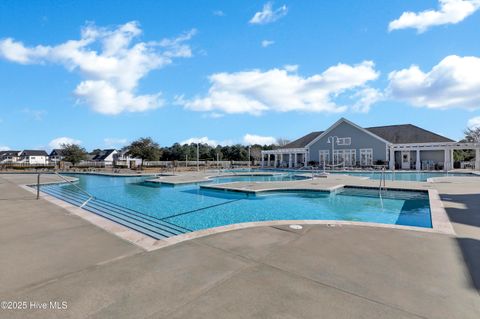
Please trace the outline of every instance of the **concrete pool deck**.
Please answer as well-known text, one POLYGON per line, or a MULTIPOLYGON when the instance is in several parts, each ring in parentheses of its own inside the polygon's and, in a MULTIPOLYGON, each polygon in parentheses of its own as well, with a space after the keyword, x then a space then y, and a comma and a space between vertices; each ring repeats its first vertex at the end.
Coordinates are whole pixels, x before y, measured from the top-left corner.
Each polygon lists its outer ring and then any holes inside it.
POLYGON ((0 310, 0 317, 17 318, 297 318, 477 318, 480 311, 480 178, 445 178, 425 186, 437 190, 457 236, 406 230, 346 225, 305 225, 300 231, 284 226, 255 227, 216 234, 184 242, 154 251, 147 252, 93 225, 62 208, 42 199, 38 199, 17 185, 33 183, 35 176, 0 175, 0 300, 51 301, 68 301, 68 310, 38 310, 18 311, 0 310))
POLYGON ((232 172, 210 171, 204 172, 184 172, 180 174, 160 176, 147 180, 147 182, 163 184, 177 185, 208 182, 212 178, 218 177, 253 176, 267 176, 282 175, 285 173, 275 172, 232 172))

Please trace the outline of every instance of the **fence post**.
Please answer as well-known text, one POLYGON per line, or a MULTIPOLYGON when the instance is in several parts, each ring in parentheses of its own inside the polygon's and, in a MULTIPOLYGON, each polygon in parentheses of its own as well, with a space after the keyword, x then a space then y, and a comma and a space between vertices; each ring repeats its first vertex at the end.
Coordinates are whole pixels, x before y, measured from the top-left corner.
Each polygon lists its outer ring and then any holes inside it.
POLYGON ((40 173, 38 173, 37 176, 37 194, 36 199, 38 200, 40 196, 40 173))

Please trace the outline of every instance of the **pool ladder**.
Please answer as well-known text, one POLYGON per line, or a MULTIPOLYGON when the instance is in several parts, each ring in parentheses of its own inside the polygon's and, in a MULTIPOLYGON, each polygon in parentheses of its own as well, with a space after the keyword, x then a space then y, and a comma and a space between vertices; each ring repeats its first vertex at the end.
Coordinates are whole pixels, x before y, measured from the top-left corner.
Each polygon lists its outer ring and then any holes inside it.
POLYGON ((380 193, 382 189, 385 189, 386 185, 386 175, 385 168, 382 168, 380 177, 379 186, 379 191, 380 193))
POLYGON ((379 194, 380 202, 382 207, 382 211, 384 209, 382 193, 382 189, 385 190, 386 184, 386 177, 385 168, 382 168, 380 177, 379 186, 379 194))
MULTIPOLYGON (((82 188, 77 185, 73 181, 69 180, 63 176, 56 172, 53 173, 63 180, 67 182, 79 190, 83 193, 87 195, 89 197, 78 207, 82 208, 90 201, 95 198, 95 197, 86 191, 82 188)), ((38 185, 37 187, 39 187, 38 185)))

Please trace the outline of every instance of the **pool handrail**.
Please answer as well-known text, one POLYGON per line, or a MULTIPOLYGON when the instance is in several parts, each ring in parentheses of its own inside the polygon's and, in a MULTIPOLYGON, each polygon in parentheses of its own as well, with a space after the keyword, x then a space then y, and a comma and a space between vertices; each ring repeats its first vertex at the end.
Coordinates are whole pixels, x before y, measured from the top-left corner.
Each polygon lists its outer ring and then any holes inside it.
POLYGON ((56 172, 53 173, 63 180, 69 183, 76 188, 88 196, 90 197, 84 202, 80 205, 80 208, 82 208, 91 200, 95 198, 94 196, 82 188, 77 185, 72 181, 67 179, 63 176, 56 172))

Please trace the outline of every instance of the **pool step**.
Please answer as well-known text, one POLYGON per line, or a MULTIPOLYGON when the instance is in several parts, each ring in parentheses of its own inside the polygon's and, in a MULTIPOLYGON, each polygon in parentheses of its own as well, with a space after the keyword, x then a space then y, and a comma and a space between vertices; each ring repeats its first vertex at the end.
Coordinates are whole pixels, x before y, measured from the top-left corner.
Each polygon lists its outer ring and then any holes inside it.
MULTIPOLYGON (((426 192, 406 191, 386 190, 382 190, 382 198, 385 199, 409 200, 424 199, 428 199, 426 192)), ((336 193, 340 195, 355 196, 368 197, 372 197, 379 198, 379 192, 378 188, 373 189, 363 188, 346 188, 336 193)))
MULTIPOLYGON (((135 230, 155 239, 162 239, 189 232, 190 230, 170 223, 149 215, 108 202, 100 199, 94 198, 87 202, 82 208, 96 214, 122 225, 135 230)), ((42 191, 50 195, 63 200, 79 207, 87 201, 89 197, 83 194, 58 185, 45 185, 41 187, 42 191)))

